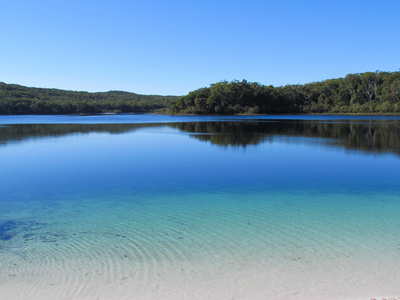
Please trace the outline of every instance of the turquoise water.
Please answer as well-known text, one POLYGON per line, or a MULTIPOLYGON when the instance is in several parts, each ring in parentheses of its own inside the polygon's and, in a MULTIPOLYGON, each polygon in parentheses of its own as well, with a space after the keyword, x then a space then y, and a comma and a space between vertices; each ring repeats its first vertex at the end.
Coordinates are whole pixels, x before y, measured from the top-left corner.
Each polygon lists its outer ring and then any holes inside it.
POLYGON ((0 176, 0 292, 20 298, 106 298, 110 296, 128 299, 134 292, 142 298, 261 298, 269 295, 276 299, 283 298, 348 299, 399 295, 400 227, 400 155, 399 137, 400 117, 272 117, 182 117, 131 115, 102 116, 34 116, 0 117, 0 176))

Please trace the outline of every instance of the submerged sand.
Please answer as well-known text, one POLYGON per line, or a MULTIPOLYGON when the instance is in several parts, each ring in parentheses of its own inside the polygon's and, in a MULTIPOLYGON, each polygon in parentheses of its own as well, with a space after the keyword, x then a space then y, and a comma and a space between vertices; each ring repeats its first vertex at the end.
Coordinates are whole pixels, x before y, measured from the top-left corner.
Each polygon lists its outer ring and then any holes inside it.
MULTIPOLYGON (((224 251, 214 252, 203 252, 200 248, 197 253, 186 252, 184 248, 179 252, 174 248, 174 243, 163 245, 166 252, 158 251, 148 252, 139 246, 130 247, 118 237, 110 238, 107 244, 103 243, 103 248, 99 247, 100 243, 87 250, 83 244, 76 243, 72 248, 67 248, 62 245, 16 251, 13 255, 9 255, 2 262, 0 281, 0 293, 2 299, 394 299, 398 300, 400 276, 396 265, 389 258, 385 261, 370 261, 367 256, 359 259, 340 257, 327 259, 313 255, 296 256, 294 252, 279 253, 271 251, 245 250, 241 253, 229 250, 229 244, 224 251)), ((181 238, 178 243, 185 243, 185 238, 181 238)))
POLYGON ((111 206, 108 201, 93 200, 61 202, 55 207, 46 208, 33 204, 8 213, 8 219, 17 219, 18 228, 12 231, 13 238, 3 242, 0 251, 0 299, 245 299, 399 299, 400 286, 398 230, 397 198, 388 198, 378 206, 362 205, 355 198, 330 195, 330 208, 322 200, 320 204, 316 195, 298 195, 290 203, 287 195, 278 194, 266 196, 256 194, 246 195, 227 205, 224 198, 217 196, 191 195, 188 199, 182 198, 179 203, 179 212, 165 197, 149 199, 143 204, 120 200, 111 206), (347 210, 340 210, 344 202, 347 210), (388 216, 381 220, 380 215, 388 216))
POLYGON ((398 283, 391 282, 383 285, 357 282, 334 281, 328 276, 321 276, 320 280, 312 282, 313 276, 301 276, 297 271, 290 274, 282 274, 283 270, 279 272, 268 272, 260 273, 259 268, 236 271, 228 268, 225 270, 209 268, 205 270, 199 266, 198 270, 188 269, 184 270, 185 266, 176 266, 180 269, 166 273, 155 271, 142 277, 132 272, 118 272, 112 276, 95 272, 90 274, 67 270, 55 272, 47 272, 43 270, 12 276, 5 280, 3 276, 0 291, 3 299, 394 299, 399 300, 400 297, 371 297, 371 295, 379 295, 384 290, 392 294, 398 293, 398 283))

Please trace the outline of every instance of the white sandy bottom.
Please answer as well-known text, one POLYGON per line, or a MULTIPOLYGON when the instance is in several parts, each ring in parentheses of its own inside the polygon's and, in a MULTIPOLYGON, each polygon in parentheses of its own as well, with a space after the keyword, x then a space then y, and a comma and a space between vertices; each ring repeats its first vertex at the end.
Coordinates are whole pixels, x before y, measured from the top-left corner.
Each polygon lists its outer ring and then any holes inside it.
MULTIPOLYGON (((330 206, 315 196, 301 195, 289 201, 287 195, 264 196, 255 194, 245 199, 230 197, 228 206, 224 197, 205 200, 204 194, 183 199, 171 206, 171 201, 156 199, 147 201, 145 205, 134 205, 130 201, 111 204, 88 200, 83 205, 63 203, 51 212, 41 208, 30 214, 25 213, 24 229, 1 249, 0 295, 2 299, 373 299, 400 297, 400 272, 397 264, 400 260, 400 245, 397 240, 398 236, 397 199, 388 199, 377 206, 360 205, 357 199, 341 201, 342 196, 330 197, 330 206), (47 225, 32 225, 29 232, 26 227, 38 218, 47 225), (346 203, 346 210, 341 209, 346 203)), ((9 218, 17 218, 10 211, 9 218)))
POLYGON ((54 270, 54 265, 50 268, 42 267, 27 268, 13 277, 11 269, 10 277, 6 280, 3 276, 0 288, 3 299, 370 299, 375 295, 382 295, 393 296, 399 293, 400 276, 394 272, 387 272, 383 269, 380 274, 371 274, 361 266, 353 266, 347 269, 326 265, 319 269, 313 264, 307 268, 303 265, 289 263, 278 266, 268 266, 266 262, 246 264, 242 261, 240 263, 222 258, 213 264, 197 262, 188 264, 178 262, 170 263, 167 270, 165 265, 145 267, 135 263, 124 262, 120 257, 110 260, 104 265, 115 266, 112 272, 104 272, 106 268, 100 264, 96 268, 90 264, 79 266, 73 264, 68 267, 54 270))

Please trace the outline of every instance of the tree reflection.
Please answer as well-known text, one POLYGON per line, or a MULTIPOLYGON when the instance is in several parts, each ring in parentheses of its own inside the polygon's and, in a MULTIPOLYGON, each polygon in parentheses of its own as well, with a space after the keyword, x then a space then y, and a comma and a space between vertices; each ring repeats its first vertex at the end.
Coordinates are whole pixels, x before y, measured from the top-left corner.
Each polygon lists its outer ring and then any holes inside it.
POLYGON ((267 142, 271 142, 282 137, 303 137, 302 142, 312 141, 316 139, 328 147, 342 147, 346 149, 364 151, 374 153, 382 153, 386 152, 400 154, 400 121, 381 120, 343 121, 338 122, 326 121, 294 120, 276 120, 272 121, 260 120, 236 121, 193 122, 145 124, 36 124, 4 126, 0 128, 0 145, 37 138, 56 137, 72 134, 84 134, 98 132, 104 132, 112 134, 120 134, 146 128, 167 126, 189 134, 195 139, 223 147, 240 147, 244 148, 251 145, 256 145, 267 142))

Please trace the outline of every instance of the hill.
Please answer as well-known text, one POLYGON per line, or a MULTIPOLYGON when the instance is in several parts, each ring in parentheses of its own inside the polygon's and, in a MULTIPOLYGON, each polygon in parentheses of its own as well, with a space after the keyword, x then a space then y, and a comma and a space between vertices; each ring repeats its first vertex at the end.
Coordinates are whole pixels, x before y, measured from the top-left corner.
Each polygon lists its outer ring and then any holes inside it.
POLYGON ((176 99, 176 96, 143 95, 132 93, 119 91, 99 92, 94 93, 77 91, 69 91, 57 89, 36 88, 23 86, 15 84, 7 84, 0 81, 0 114, 59 114, 82 113, 126 112, 151 112, 157 109, 167 108, 172 100, 176 99))

